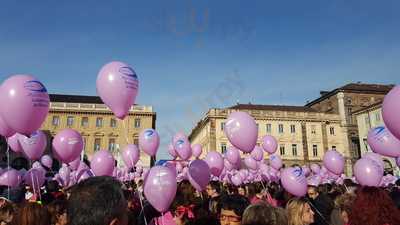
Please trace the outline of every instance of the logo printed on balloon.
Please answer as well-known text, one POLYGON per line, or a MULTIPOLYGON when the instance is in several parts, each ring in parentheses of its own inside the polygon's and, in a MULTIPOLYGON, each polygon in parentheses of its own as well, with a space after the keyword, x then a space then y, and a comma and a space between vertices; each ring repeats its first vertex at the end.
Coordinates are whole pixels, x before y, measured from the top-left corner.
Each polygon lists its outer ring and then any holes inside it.
POLYGON ((151 137, 154 133, 154 131, 152 130, 146 130, 144 134, 145 134, 146 139, 151 137))
POLYGON ((384 142, 386 137, 386 131, 385 127, 376 127, 374 130, 374 138, 380 142, 384 142))
POLYGON ((176 143, 177 146, 179 146, 185 143, 184 142, 183 140, 178 140, 176 143))
POLYGON ((67 143, 70 145, 73 145, 79 142, 80 140, 77 138, 72 137, 74 138, 69 138, 67 143))
POLYGON ((136 74, 132 68, 127 66, 123 66, 119 68, 119 72, 121 73, 121 77, 125 82, 126 88, 133 89, 138 89, 138 78, 136 74))
POLYGON ((40 81, 36 80, 30 80, 25 82, 24 87, 25 88, 32 93, 27 95, 32 97, 32 102, 34 107, 48 107, 49 105, 49 101, 47 93, 47 89, 45 87, 40 81))

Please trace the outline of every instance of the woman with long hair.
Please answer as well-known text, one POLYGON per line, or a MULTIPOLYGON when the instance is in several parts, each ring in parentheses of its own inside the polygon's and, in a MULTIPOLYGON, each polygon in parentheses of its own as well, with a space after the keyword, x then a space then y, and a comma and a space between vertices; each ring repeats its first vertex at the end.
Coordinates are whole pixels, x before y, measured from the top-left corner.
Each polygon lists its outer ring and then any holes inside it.
POLYGON ((349 218, 349 224, 354 225, 400 225, 400 211, 396 207, 394 203, 387 193, 383 190, 379 188, 375 187, 363 187, 357 191, 357 195, 353 204, 351 210, 349 218))
POLYGON ((288 225, 308 225, 314 222, 314 213, 311 208, 308 202, 305 198, 292 198, 288 203, 286 208, 288 217, 288 225))

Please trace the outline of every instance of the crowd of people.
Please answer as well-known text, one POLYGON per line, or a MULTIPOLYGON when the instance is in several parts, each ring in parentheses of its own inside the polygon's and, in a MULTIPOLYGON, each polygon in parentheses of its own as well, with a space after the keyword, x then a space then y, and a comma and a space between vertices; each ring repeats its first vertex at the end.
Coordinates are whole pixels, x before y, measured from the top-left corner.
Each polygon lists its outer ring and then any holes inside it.
POLYGON ((144 197, 143 192, 143 182, 129 182, 121 183, 113 178, 104 176, 89 178, 67 189, 62 189, 55 180, 46 182, 45 188, 41 190, 40 198, 27 198, 29 190, 10 190, 6 187, 2 187, 2 192, 7 194, 0 198, 0 224, 31 225, 176 225, 199 225, 203 224, 212 225, 216 224, 227 225, 306 225, 310 224, 321 225, 400 225, 400 180, 394 185, 384 188, 358 186, 350 180, 345 180, 344 185, 330 184, 322 184, 317 187, 309 186, 307 196, 303 197, 295 197, 286 192, 278 183, 261 182, 248 184, 238 187, 216 181, 211 181, 204 192, 197 192, 188 181, 184 180, 178 184, 178 190, 169 211, 161 213, 154 209, 144 197))

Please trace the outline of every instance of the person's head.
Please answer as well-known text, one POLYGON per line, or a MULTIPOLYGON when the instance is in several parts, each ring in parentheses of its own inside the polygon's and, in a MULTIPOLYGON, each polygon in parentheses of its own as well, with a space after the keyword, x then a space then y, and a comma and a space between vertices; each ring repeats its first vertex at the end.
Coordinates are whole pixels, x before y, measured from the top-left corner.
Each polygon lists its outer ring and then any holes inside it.
POLYGON ((364 224, 373 225, 388 224, 392 225, 396 224, 400 224, 400 211, 397 209, 392 200, 387 193, 383 190, 379 188, 375 187, 363 187, 357 190, 357 195, 351 208, 351 212, 349 218, 349 223, 353 225, 366 225, 364 224))
POLYGON ((215 197, 219 195, 221 191, 221 188, 219 182, 215 181, 211 181, 207 186, 206 188, 207 194, 210 197, 215 197))
POLYGON ((7 200, 3 199, 1 199, 5 202, 0 203, 0 223, 1 225, 6 224, 10 224, 13 219, 15 211, 15 208, 13 204, 7 200))
POLYGON ((276 225, 287 224, 287 219, 285 210, 280 208, 277 208, 263 202, 259 202, 259 203, 252 205, 249 206, 244 212, 242 219, 241 225, 276 225))
POLYGON ((47 209, 41 205, 37 203, 33 202, 29 202, 24 204, 20 207, 16 216, 14 216, 13 223, 13 224, 24 225, 50 225, 51 223, 50 215, 47 209))
POLYGON ((309 198, 315 200, 319 195, 319 193, 316 187, 314 186, 308 186, 307 194, 309 198))
POLYGON ((64 200, 56 200, 52 202, 47 206, 47 208, 51 217, 51 224, 58 225, 66 225, 67 223, 67 213, 66 215, 67 202, 64 200))
POLYGON ((221 225, 240 225, 241 223, 242 216, 245 210, 249 204, 249 201, 245 197, 237 195, 229 195, 231 196, 226 196, 221 199, 219 217, 221 225))
POLYGON ((347 193, 337 197, 335 200, 335 207, 339 209, 340 211, 340 216, 344 224, 348 224, 349 222, 349 216, 351 211, 351 207, 354 201, 356 196, 353 194, 347 193))
POLYGON ((288 225, 306 225, 310 224, 314 222, 314 213, 311 208, 306 199, 304 198, 292 198, 288 203, 286 209, 287 209, 288 219, 288 225))
POLYGON ((79 183, 71 190, 71 194, 68 200, 67 215, 69 225, 126 225, 127 221, 127 203, 122 192, 120 183, 112 177, 101 176, 99 177, 92 177, 79 183))
POLYGON ((236 189, 238 189, 238 194, 242 196, 247 196, 247 194, 245 186, 240 186, 236 189))

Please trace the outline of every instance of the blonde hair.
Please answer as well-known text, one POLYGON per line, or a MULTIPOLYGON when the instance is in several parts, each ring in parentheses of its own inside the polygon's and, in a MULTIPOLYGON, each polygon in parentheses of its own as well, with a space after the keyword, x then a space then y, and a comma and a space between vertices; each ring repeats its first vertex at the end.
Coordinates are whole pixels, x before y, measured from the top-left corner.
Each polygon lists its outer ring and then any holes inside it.
POLYGON ((305 207, 307 203, 308 204, 307 200, 303 198, 292 198, 288 203, 286 208, 288 216, 288 225, 303 225, 303 215, 305 211, 305 207))

